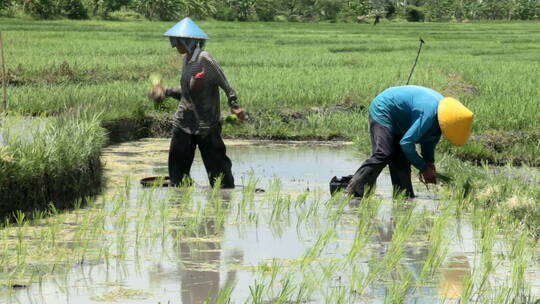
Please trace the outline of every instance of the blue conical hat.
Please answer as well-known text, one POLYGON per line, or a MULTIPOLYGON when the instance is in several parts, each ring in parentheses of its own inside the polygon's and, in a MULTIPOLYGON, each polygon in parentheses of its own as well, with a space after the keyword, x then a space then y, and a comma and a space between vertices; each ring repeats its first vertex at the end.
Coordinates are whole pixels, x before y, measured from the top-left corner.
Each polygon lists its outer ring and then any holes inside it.
POLYGON ((209 39, 208 35, 200 28, 195 24, 193 20, 188 17, 186 17, 171 28, 163 35, 170 37, 192 38, 199 39, 209 39))

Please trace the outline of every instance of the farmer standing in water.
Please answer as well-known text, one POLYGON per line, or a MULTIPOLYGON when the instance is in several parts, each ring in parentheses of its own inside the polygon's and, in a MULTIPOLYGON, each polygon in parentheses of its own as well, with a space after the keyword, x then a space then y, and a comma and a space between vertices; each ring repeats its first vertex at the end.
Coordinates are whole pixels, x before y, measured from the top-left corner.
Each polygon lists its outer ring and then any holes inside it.
POLYGON ((155 100, 161 100, 166 97, 172 97, 181 101, 174 116, 173 123, 172 138, 169 152, 168 167, 171 184, 177 186, 186 178, 190 181, 190 170, 193 162, 196 145, 200 150, 202 159, 212 187, 218 176, 222 176, 221 187, 226 188, 234 188, 234 180, 231 170, 232 164, 226 153, 226 148, 221 136, 220 109, 220 102, 219 87, 225 91, 231 111, 241 120, 245 120, 245 112, 238 106, 236 93, 229 84, 220 66, 209 53, 203 50, 205 43, 208 38, 207 34, 202 30, 189 18, 185 18, 163 34, 169 37, 172 47, 176 48, 179 53, 184 55, 179 87, 166 87, 160 84, 155 86, 149 96, 155 100))
POLYGON ((390 173, 395 195, 400 192, 404 192, 407 197, 415 197, 411 181, 411 164, 420 171, 420 179, 425 183, 436 183, 435 148, 441 137, 441 131, 452 144, 458 146, 464 145, 470 136, 473 118, 473 113, 457 100, 450 97, 445 97, 434 90, 420 86, 408 85, 388 88, 377 96, 372 102, 369 108, 369 116, 372 151, 371 157, 365 161, 353 176, 346 189, 347 194, 362 198, 366 189, 372 189, 379 174, 385 166, 389 165, 390 173), (421 157, 416 150, 415 144, 420 144, 421 150, 421 157))

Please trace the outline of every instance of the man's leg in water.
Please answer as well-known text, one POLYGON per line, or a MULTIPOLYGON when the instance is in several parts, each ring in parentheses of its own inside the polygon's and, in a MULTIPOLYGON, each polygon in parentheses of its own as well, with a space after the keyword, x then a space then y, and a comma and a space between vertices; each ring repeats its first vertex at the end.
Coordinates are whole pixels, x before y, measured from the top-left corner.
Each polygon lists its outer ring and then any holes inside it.
POLYGON ((395 150, 394 143, 395 138, 397 135, 393 134, 388 128, 375 121, 369 117, 372 148, 372 156, 364 162, 354 175, 349 184, 346 191, 350 194, 360 198, 364 196, 365 188, 373 189, 377 178, 385 166, 390 163, 395 150))
POLYGON ((180 129, 174 127, 169 151, 168 166, 170 179, 173 186, 178 186, 183 180, 185 178, 189 179, 190 170, 193 162, 196 145, 195 144, 194 136, 186 133, 180 129))

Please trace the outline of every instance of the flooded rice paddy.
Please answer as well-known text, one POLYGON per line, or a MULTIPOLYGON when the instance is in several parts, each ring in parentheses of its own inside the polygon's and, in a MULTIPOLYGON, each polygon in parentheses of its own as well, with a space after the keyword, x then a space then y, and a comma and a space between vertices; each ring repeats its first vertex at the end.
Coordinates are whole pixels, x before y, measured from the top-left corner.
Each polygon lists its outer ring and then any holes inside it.
POLYGON ((167 173, 168 139, 147 139, 106 148, 104 155, 108 187, 104 194, 73 211, 61 213, 51 210, 52 216, 38 216, 31 222, 20 215, 16 223, 0 230, 0 303, 232 303, 533 303, 540 294, 538 258, 527 235, 518 226, 502 230, 494 228, 491 218, 476 210, 472 214, 460 212, 460 202, 453 200, 445 187, 429 188, 415 183, 418 198, 411 200, 392 200, 391 181, 386 171, 379 177, 376 195, 360 203, 341 194, 330 197, 327 184, 331 177, 352 174, 364 159, 352 145, 331 143, 327 144, 232 141, 227 143, 237 186, 234 190, 210 189, 199 154, 191 170, 196 185, 182 188, 141 188, 139 178, 167 173))

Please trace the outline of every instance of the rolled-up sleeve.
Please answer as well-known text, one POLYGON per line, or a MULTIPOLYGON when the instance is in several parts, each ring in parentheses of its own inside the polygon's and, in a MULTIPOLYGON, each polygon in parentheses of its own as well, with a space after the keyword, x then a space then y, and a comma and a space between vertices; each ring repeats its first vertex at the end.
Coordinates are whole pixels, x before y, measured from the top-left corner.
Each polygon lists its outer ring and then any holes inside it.
POLYGON ((205 78, 212 83, 222 88, 225 92, 228 98, 228 103, 231 107, 237 105, 236 100, 237 99, 235 90, 231 87, 221 67, 217 61, 209 54, 205 53, 202 59, 203 66, 205 74, 205 78))

